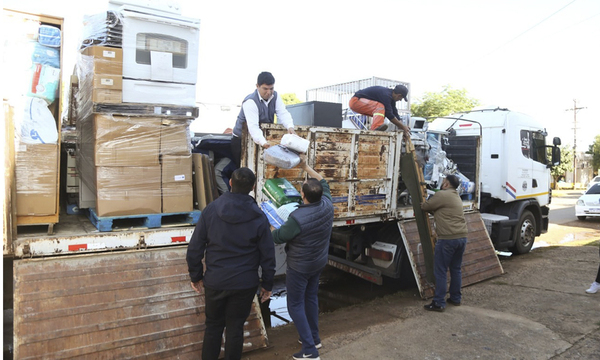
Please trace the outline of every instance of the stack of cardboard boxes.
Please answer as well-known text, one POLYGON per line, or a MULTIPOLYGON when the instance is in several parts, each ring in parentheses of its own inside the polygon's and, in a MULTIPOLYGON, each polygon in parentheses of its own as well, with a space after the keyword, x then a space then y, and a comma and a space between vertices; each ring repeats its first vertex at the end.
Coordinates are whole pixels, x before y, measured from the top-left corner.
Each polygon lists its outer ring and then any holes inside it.
POLYGON ((79 107, 77 124, 78 134, 78 168, 82 181, 96 196, 95 213, 100 217, 147 214, 188 212, 193 210, 191 146, 189 134, 189 120, 169 119, 168 117, 136 114, 94 113, 92 109, 96 103, 115 104, 121 103, 122 95, 122 49, 93 46, 85 49, 79 63, 79 84, 78 101, 79 107))

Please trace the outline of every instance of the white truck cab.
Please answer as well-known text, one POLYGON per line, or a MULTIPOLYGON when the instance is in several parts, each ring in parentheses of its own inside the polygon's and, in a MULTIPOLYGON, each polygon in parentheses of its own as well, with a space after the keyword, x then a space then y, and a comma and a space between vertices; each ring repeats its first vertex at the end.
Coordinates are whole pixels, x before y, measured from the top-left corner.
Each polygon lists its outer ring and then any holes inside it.
MULTIPOLYGON (((476 108, 469 112, 455 114, 434 120, 429 126, 430 131, 445 131, 448 135, 446 148, 447 152, 464 143, 463 139, 480 138, 480 162, 478 168, 479 208, 495 247, 499 250, 507 249, 519 254, 529 252, 536 237, 548 230, 548 216, 551 199, 551 167, 558 164, 560 160, 560 138, 554 138, 552 147, 546 144, 547 134, 543 125, 528 115, 496 107, 476 108), (550 160, 548 154, 548 148, 552 148, 550 160)), ((460 159, 455 159, 461 169, 460 159)))

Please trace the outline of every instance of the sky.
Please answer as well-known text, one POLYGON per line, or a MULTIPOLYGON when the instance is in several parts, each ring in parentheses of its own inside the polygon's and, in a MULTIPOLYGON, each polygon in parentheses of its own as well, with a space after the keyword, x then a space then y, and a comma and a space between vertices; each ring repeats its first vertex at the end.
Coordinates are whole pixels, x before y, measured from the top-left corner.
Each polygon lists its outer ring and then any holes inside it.
MULTIPOLYGON (((208 128, 234 119, 236 110, 220 118, 203 116, 202 108, 218 105, 236 106, 255 88, 256 78, 261 71, 271 71, 276 78, 275 89, 280 93, 295 93, 300 100, 305 100, 306 90, 376 76, 410 83, 412 102, 418 101, 427 92, 440 92, 446 85, 467 91, 468 96, 479 100, 482 105, 495 105, 528 114, 545 124, 550 136, 560 136, 564 145, 574 145, 574 100, 581 109, 577 111, 577 151, 587 150, 596 135, 600 135, 600 0, 454 0, 375 0, 360 2, 332 0, 289 2, 272 0, 252 1, 180 0, 182 16, 200 19, 199 58, 197 98, 202 113, 194 125, 208 128)), ((108 1, 88 1, 85 7, 72 7, 72 1, 4 0, 4 7, 41 12, 65 18, 65 75, 71 74, 76 52, 83 15, 98 13, 107 8, 108 1)))

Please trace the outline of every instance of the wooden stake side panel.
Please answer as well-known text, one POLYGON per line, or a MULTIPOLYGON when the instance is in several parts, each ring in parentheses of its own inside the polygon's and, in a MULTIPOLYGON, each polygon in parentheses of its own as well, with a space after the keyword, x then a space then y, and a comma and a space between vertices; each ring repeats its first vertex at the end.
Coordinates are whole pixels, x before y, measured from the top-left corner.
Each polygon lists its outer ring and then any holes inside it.
MULTIPOLYGON (((163 249, 24 260, 16 260, 14 264, 15 293, 14 298, 14 340, 15 358, 21 359, 56 358, 84 358, 103 359, 126 358, 162 359, 171 358, 200 358, 204 328, 204 296, 196 294, 191 288, 185 259, 186 247, 179 247, 175 249, 163 249)), ((268 346, 259 306, 256 302, 245 326, 244 350, 248 351, 268 346)))
MULTIPOLYGON (((310 141, 307 160, 310 165, 328 181, 333 198, 335 219, 351 219, 365 217, 391 217, 396 208, 395 194, 398 181, 394 177, 396 142, 397 138, 394 133, 377 133, 335 128, 322 128, 296 127, 297 135, 310 141)), ((266 200, 260 190, 266 179, 281 177, 286 178, 299 192, 305 179, 305 172, 298 168, 282 169, 266 163, 262 159, 263 150, 253 145, 254 151, 258 151, 255 164, 258 180, 257 198, 259 202, 266 200)), ((265 128, 265 137, 271 145, 279 144, 283 135, 288 132, 280 126, 268 124, 265 128)), ((252 151, 247 150, 249 159, 252 151)))

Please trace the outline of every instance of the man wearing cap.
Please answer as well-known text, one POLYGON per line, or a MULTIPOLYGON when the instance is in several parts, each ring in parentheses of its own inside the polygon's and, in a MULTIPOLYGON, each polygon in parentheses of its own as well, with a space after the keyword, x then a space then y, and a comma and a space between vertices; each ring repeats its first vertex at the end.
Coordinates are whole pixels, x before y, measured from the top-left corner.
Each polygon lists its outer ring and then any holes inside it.
POLYGON ((460 180, 454 175, 448 175, 442 182, 441 189, 427 200, 421 204, 421 209, 428 212, 433 213, 436 227, 437 239, 434 252, 435 293, 431 303, 424 306, 425 310, 443 312, 447 302, 455 306, 460 306, 462 298, 461 293, 462 282, 461 265, 467 242, 468 230, 463 210, 463 203, 456 189, 460 186, 460 180), (447 289, 447 273, 449 269, 450 277, 449 297, 445 300, 447 289))
POLYGON ((350 109, 356 112, 373 118, 371 130, 378 130, 383 131, 387 129, 387 125, 384 124, 384 118, 387 118, 400 129, 402 129, 405 138, 410 136, 409 128, 400 121, 398 112, 396 106, 396 102, 403 99, 407 101, 408 88, 403 85, 397 85, 393 90, 382 86, 373 86, 362 89, 356 92, 349 102, 350 109))
POLYGON ((244 127, 246 127, 254 142, 266 150, 270 145, 265 138, 260 127, 260 123, 274 123, 275 114, 277 115, 278 123, 282 124, 291 134, 295 134, 293 120, 291 115, 287 110, 283 101, 274 90, 275 78, 270 72, 261 72, 257 79, 256 90, 247 96, 244 100, 233 131, 231 147, 234 162, 239 168, 241 157, 241 138, 244 127))

